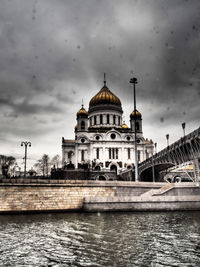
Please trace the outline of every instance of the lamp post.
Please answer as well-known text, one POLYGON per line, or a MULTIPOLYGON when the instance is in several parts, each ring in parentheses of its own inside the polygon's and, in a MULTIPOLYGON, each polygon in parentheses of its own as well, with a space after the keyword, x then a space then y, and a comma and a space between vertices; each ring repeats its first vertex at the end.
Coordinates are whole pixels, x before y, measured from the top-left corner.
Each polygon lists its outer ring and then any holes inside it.
POLYGON ((135 86, 137 83, 137 78, 133 77, 135 78, 131 78, 130 81, 130 83, 133 84, 134 96, 134 124, 135 140, 135 144, 134 142, 135 146, 134 146, 135 148, 135 182, 138 182, 138 167, 137 152, 137 134, 136 129, 137 131, 136 126, 136 93, 135 86))
POLYGON ((154 155, 152 152, 152 179, 154 183, 155 181, 155 176, 154 163, 154 155))
POLYGON ((22 140, 21 145, 22 147, 24 144, 25 148, 25 154, 24 161, 25 159, 24 172, 24 177, 26 177, 26 167, 27 153, 27 146, 31 147, 31 142, 23 141, 22 140))
POLYGON ((169 134, 166 134, 167 144, 168 147, 169 145, 169 134))
POLYGON ((185 129, 186 123, 184 121, 182 124, 183 134, 184 138, 185 136, 185 129))

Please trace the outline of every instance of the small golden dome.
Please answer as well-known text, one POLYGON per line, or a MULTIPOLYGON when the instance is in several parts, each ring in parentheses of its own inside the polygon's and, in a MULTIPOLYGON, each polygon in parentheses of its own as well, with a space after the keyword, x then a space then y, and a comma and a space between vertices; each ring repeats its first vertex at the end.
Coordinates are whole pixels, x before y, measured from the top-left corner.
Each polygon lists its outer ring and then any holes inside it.
POLYGON ((90 100, 89 107, 94 106, 101 104, 111 104, 119 106, 121 106, 121 102, 119 98, 110 91, 106 85, 105 81, 102 89, 90 100))
POLYGON ((77 125, 76 124, 74 128, 77 129, 77 125))
POLYGON ((125 121, 122 125, 122 128, 126 128, 124 129, 130 128, 126 125, 125 121))
MULTIPOLYGON (((137 109, 136 112, 136 117, 140 117, 141 119, 142 115, 137 109)), ((133 111, 130 115, 130 116, 132 119, 135 115, 135 111, 133 111)))
POLYGON ((77 116, 82 115, 86 115, 87 117, 88 113, 83 106, 83 104, 81 108, 77 113, 77 116))

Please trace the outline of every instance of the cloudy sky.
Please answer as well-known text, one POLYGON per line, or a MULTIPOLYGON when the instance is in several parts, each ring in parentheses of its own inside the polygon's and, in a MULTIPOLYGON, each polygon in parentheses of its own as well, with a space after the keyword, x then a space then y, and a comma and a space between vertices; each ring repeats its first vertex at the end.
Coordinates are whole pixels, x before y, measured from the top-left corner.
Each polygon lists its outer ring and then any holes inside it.
POLYGON ((83 0, 0 0, 0 154, 15 155, 21 165, 25 150, 20 145, 20 141, 32 141, 32 147, 28 150, 29 166, 44 153, 51 155, 61 154, 61 137, 74 139, 74 127, 76 123, 76 113, 81 106, 82 98, 87 109, 89 101, 101 88, 103 84, 103 72, 107 73, 107 85, 121 100, 126 123, 129 124, 129 115, 133 109, 133 93, 129 81, 132 76, 138 77, 137 94, 137 106, 143 117, 143 124, 144 136, 152 139, 158 143, 158 151, 166 146, 166 134, 170 134, 170 142, 176 141, 182 134, 181 122, 186 122, 186 134, 199 127, 200 115, 200 4, 200 0, 129 0, 83 0))

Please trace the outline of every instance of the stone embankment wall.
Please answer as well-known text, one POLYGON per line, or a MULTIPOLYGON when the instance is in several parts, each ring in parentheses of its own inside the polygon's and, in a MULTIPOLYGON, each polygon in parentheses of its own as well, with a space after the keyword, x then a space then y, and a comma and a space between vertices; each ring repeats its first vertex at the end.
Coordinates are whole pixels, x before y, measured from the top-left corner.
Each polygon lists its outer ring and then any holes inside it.
POLYGON ((200 210, 200 186, 198 182, 196 183, 183 183, 169 184, 165 185, 159 189, 152 189, 138 196, 129 195, 125 196, 116 196, 104 198, 105 197, 93 197, 85 198, 84 203, 83 209, 86 211, 124 211, 122 210, 131 211, 158 211, 162 210, 166 211, 177 210, 200 210))
POLYGON ((2 180, 0 184, 0 213, 34 212, 55 211, 83 210, 88 211, 112 211, 116 210, 131 211, 169 210, 189 210, 196 209, 200 210, 200 190, 199 183, 172 184, 162 183, 146 183, 142 182, 138 183, 133 182, 111 181, 69 180, 45 180, 27 179, 15 180, 12 179, 8 180, 2 180))
POLYGON ((160 188, 164 183, 158 183, 152 187, 152 183, 144 183, 124 182, 112 181, 114 182, 97 181, 55 180, 44 181, 28 180, 4 181, 0 184, 0 213, 25 212, 57 211, 78 210, 82 209, 84 200, 85 198, 94 197, 98 197, 111 198, 115 196, 120 197, 129 195, 134 196, 140 195, 153 188, 160 188))

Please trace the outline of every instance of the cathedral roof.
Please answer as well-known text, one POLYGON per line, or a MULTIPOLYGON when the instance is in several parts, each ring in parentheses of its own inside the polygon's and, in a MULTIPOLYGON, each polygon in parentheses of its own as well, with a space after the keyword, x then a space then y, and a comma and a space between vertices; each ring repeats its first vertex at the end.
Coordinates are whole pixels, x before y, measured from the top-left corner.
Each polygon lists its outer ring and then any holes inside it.
MULTIPOLYGON (((136 117, 137 117, 141 118, 142 116, 142 115, 137 109, 136 112, 136 117)), ((130 114, 130 118, 134 118, 135 116, 135 111, 134 111, 130 114)))
POLYGON ((77 116, 82 115, 83 115, 87 116, 88 114, 88 113, 83 106, 83 104, 81 108, 77 113, 77 116))
POLYGON ((104 85, 100 91, 90 100, 89 107, 90 108, 97 105, 104 104, 111 104, 116 105, 121 107, 121 102, 119 98, 109 90, 110 89, 106 86, 106 82, 104 79, 104 85))
POLYGON ((124 123, 123 121, 122 128, 126 129, 124 128, 128 129, 129 128, 125 123, 125 121, 124 123))

